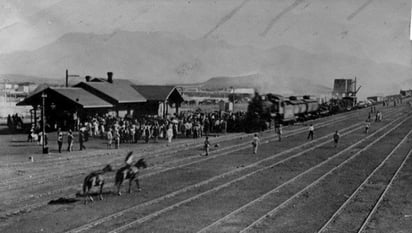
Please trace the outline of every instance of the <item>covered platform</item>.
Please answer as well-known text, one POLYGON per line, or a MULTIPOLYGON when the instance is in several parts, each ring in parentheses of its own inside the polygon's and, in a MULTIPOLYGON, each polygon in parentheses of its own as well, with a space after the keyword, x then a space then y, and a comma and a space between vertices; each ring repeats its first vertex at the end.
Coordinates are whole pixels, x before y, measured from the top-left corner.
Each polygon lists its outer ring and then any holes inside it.
POLYGON ((44 104, 46 115, 47 128, 52 129, 59 127, 63 129, 72 128, 78 119, 83 117, 85 114, 96 113, 103 113, 108 111, 114 107, 114 105, 99 97, 81 88, 75 88, 45 87, 44 89, 36 91, 36 92, 30 95, 22 101, 16 104, 17 106, 26 105, 30 105, 33 107, 31 119, 31 123, 35 125, 41 125, 41 113, 43 100, 42 95, 45 93, 44 104))
POLYGON ((174 107, 175 113, 178 113, 180 105, 184 100, 181 93, 177 89, 175 86, 169 85, 132 85, 132 87, 144 97, 148 101, 141 103, 139 103, 136 110, 134 112, 136 116, 137 114, 144 115, 155 115, 163 117, 167 116, 169 112, 169 107, 174 107))

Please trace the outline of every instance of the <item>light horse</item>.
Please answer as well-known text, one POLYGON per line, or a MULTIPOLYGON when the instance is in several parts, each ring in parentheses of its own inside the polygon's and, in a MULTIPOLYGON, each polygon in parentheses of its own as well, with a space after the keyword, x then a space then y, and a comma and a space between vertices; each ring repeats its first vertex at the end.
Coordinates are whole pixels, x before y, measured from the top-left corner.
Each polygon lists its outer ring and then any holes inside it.
POLYGON ((129 187, 128 192, 131 193, 131 189, 132 181, 135 181, 138 191, 141 191, 138 178, 139 170, 142 169, 147 168, 147 166, 146 162, 143 158, 138 160, 134 165, 127 165, 121 168, 116 172, 115 179, 115 184, 117 187, 117 195, 121 195, 120 189, 122 184, 124 180, 128 179, 129 181, 129 187))
POLYGON ((85 177, 83 185, 83 193, 85 197, 85 202, 83 203, 87 204, 87 199, 89 199, 93 202, 94 201, 90 194, 90 190, 95 186, 99 186, 100 188, 99 196, 100 200, 104 200, 103 199, 102 193, 104 184, 104 179, 103 174, 107 172, 113 171, 113 169, 111 165, 107 165, 101 170, 95 171, 90 173, 90 174, 85 177))

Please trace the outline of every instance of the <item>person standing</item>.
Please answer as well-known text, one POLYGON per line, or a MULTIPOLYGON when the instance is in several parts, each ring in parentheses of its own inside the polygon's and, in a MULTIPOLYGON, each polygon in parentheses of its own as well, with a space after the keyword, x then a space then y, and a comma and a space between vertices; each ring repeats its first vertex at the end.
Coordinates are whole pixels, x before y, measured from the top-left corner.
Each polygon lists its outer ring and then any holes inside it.
POLYGON ((33 138, 34 133, 35 129, 34 131, 34 126, 32 126, 28 134, 28 137, 27 142, 33 142, 33 140, 34 136, 33 138))
POLYGON ((168 145, 170 145, 172 141, 173 135, 174 137, 173 132, 172 125, 169 125, 169 127, 167 131, 168 145))
POLYGON ((61 153, 61 149, 63 144, 63 136, 62 132, 59 132, 57 139, 58 146, 58 150, 60 154, 61 153))
POLYGON ((369 121, 366 121, 365 126, 365 134, 369 134, 368 133, 370 127, 370 125, 369 121))
POLYGON ((73 150, 74 135, 73 134, 71 129, 69 129, 68 134, 68 146, 67 151, 69 151, 69 152, 73 150))
POLYGON ((258 147, 260 140, 257 134, 254 134, 254 136, 252 140, 252 142, 253 154, 257 154, 258 147))
POLYGON ((85 144, 84 146, 85 136, 85 132, 81 130, 79 132, 79 138, 80 150, 86 149, 85 144))
POLYGON ((335 148, 337 147, 340 137, 340 133, 339 135, 338 130, 336 130, 333 136, 333 137, 335 148))
POLYGON ((157 143, 160 132, 158 123, 156 122, 153 127, 153 134, 154 142, 157 143))
POLYGON ((178 127, 177 123, 173 123, 172 126, 172 136, 175 140, 177 138, 178 128, 178 127))
POLYGON ((104 139, 105 127, 103 123, 101 122, 100 122, 99 126, 100 130, 99 128, 100 138, 103 139, 104 139))
POLYGON ((282 132, 282 126, 281 123, 278 127, 277 131, 278 137, 278 138, 279 143, 282 139, 283 130, 282 132))
POLYGON ((314 126, 311 124, 310 123, 308 138, 307 136, 308 141, 309 139, 313 140, 314 132, 314 126))
POLYGON ((145 128, 145 143, 148 143, 149 142, 150 134, 150 127, 148 124, 145 128))
POLYGON ((205 155, 208 156, 209 154, 210 147, 210 143, 208 139, 208 136, 206 136, 204 143, 205 155))
POLYGON ((113 136, 111 129, 109 129, 107 133, 107 148, 110 149, 112 148, 113 136))
POLYGON ((116 128, 114 132, 115 145, 115 149, 119 149, 120 141, 120 133, 118 129, 116 128))

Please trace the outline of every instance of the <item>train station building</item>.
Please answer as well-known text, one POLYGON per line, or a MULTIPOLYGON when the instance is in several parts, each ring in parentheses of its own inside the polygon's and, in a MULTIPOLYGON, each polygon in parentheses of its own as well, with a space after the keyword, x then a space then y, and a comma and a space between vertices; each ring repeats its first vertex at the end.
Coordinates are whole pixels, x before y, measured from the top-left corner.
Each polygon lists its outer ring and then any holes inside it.
POLYGON ((16 105, 30 105, 34 108, 31 111, 31 122, 36 125, 40 122, 43 103, 48 126, 53 128, 57 127, 66 128, 71 126, 78 118, 83 119, 88 116, 92 116, 96 114, 104 114, 109 113, 115 116, 149 116, 163 118, 167 117, 171 113, 178 113, 179 107, 184 100, 181 94, 174 85, 136 85, 129 80, 121 79, 114 80, 112 72, 108 72, 108 79, 96 78, 92 79, 88 77, 84 82, 78 83, 71 87, 54 87, 44 86, 36 90, 16 105))

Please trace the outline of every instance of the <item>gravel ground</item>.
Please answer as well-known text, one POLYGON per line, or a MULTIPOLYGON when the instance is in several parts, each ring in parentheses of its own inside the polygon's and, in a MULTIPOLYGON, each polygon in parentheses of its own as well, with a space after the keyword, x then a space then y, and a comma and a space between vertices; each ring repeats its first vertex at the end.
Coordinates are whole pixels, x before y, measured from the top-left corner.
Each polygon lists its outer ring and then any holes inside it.
MULTIPOLYGON (((238 134, 213 138, 212 144, 219 144, 208 157, 202 156, 201 146, 202 140, 178 139, 175 146, 167 147, 164 143, 154 144, 123 145, 121 150, 104 151, 105 144, 100 139, 92 139, 86 145, 88 151, 57 154, 52 147, 50 155, 41 155, 39 146, 25 142, 25 135, 0 135, 0 144, 6 151, 0 156, 2 181, 0 187, 3 203, 0 207, 0 212, 22 206, 16 200, 61 189, 69 185, 74 187, 55 194, 26 200, 28 204, 33 204, 33 200, 40 202, 49 201, 58 197, 73 198, 77 202, 53 205, 41 205, 26 212, 21 211, 1 217, 0 232, 63 232, 78 227, 85 232, 108 232, 138 219, 137 223, 124 230, 128 232, 196 232, 279 186, 291 178, 320 163, 360 141, 365 137, 361 123, 366 119, 368 109, 337 115, 315 121, 315 140, 311 142, 306 140, 306 125, 298 125, 284 128, 285 133, 303 127, 303 132, 285 138, 281 141, 264 139, 257 156, 251 153, 250 136, 238 134), (93 167, 103 166, 109 160, 119 166, 126 152, 131 149, 137 151, 138 156, 146 156, 150 165, 148 169, 143 171, 141 183, 144 191, 120 196, 114 195, 112 186, 105 187, 104 200, 85 205, 80 201, 84 198, 76 196, 83 176, 93 167), (337 129, 342 129, 354 125, 348 130, 348 136, 343 136, 339 145, 335 149, 329 135, 337 129), (27 162, 28 156, 35 154, 35 163, 27 162), (316 127, 323 122, 329 122, 328 126, 316 127), (87 225, 97 220, 99 224, 95 226, 87 225), (225 137, 234 137, 229 141, 224 141, 225 137), (110 218, 104 218, 112 214, 118 215, 110 218), (265 168, 277 163, 273 168, 265 168), (35 177, 29 178, 28 173, 35 177)), ((385 154, 411 126, 410 120, 384 138, 378 146, 372 147, 361 159, 342 167, 341 175, 336 175, 307 192, 309 196, 291 208, 286 208, 272 219, 251 231, 274 232, 305 232, 316 229, 346 198, 338 193, 353 189, 370 170, 363 167, 371 167, 380 160, 375 154, 385 154)), ((328 165, 286 186, 276 195, 258 205, 253 204, 246 210, 209 230, 213 232, 235 232, 251 223, 276 204, 288 198, 322 174, 328 165)), ((384 206, 383 211, 378 212, 367 231, 374 232, 390 232, 394 228, 398 232, 409 229, 407 217, 398 226, 391 228, 390 224, 394 222, 383 220, 399 217, 397 206, 384 206)), ((412 206, 408 195, 405 195, 404 180, 409 181, 408 173, 403 172, 389 193, 387 198, 403 208, 401 212, 405 217, 412 206)), ((392 119, 411 110, 406 106, 379 109, 384 113, 384 121, 372 124, 370 135, 388 125, 392 119)), ((342 154, 342 158, 347 157, 364 147, 369 141, 365 142, 342 154)), ((387 131, 384 130, 371 138, 369 142, 387 131)), ((261 137, 273 136, 273 132, 266 132, 261 137)), ((107 179, 111 182, 113 173, 109 173, 107 179)), ((330 164, 341 160, 330 160, 330 164)))

